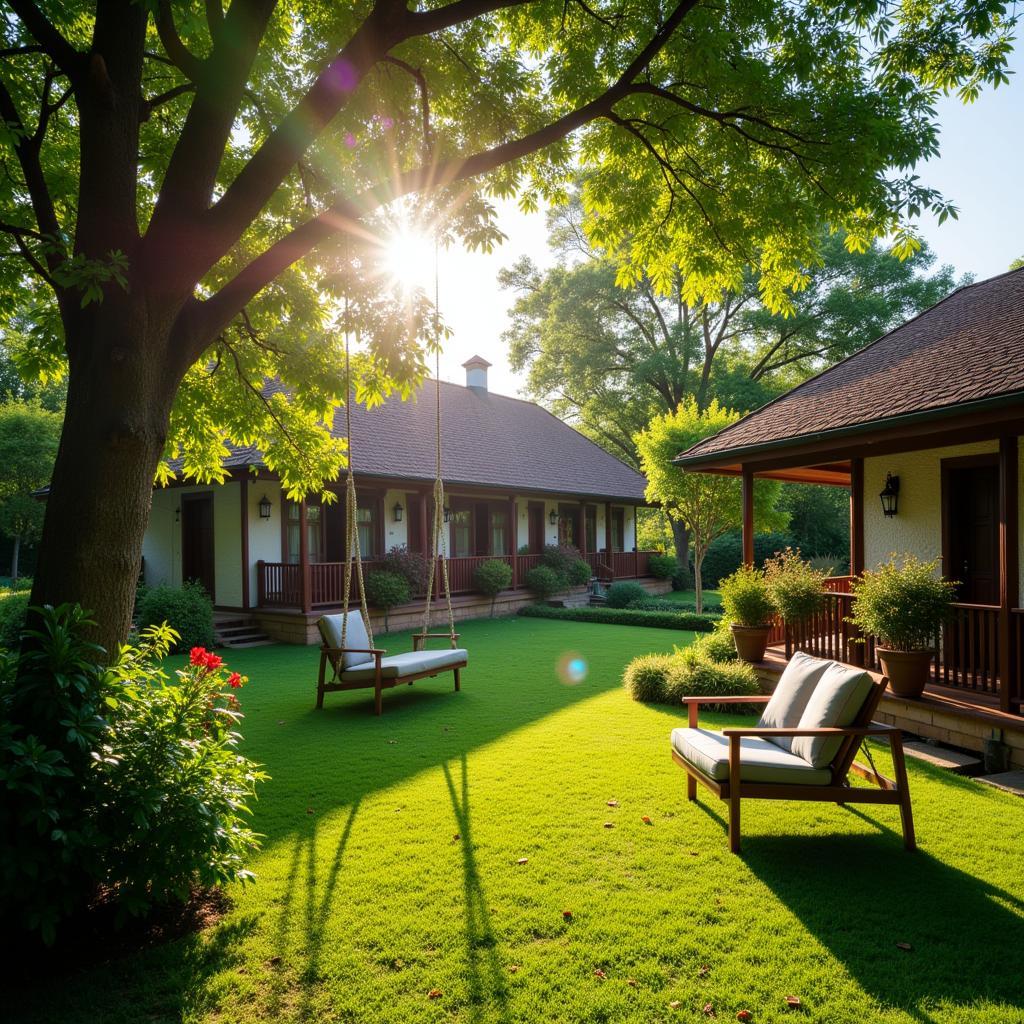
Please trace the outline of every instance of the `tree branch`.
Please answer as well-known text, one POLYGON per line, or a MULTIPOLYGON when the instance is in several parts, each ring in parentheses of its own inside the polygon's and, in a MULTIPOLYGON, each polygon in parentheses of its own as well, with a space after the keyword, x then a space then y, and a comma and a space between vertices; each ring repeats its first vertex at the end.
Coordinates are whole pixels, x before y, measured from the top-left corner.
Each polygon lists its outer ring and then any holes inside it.
POLYGON ((169 0, 160 0, 155 13, 155 24, 160 41, 173 64, 192 82, 198 82, 203 72, 203 62, 192 54, 183 43, 175 25, 171 6, 169 0))
POLYGON ((75 49, 47 18, 32 0, 8 0, 10 7, 28 31, 57 65, 72 81, 76 81, 85 68, 86 56, 75 49))

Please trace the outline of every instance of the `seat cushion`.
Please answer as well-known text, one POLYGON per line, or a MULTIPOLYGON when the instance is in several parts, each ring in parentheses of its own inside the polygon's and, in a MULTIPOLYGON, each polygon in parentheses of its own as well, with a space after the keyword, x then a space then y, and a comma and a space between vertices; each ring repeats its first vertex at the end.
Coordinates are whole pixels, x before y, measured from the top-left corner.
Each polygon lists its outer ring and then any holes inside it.
MULTIPOLYGON (((802 652, 796 652, 792 656, 777 684, 773 693, 761 716, 758 725, 765 728, 797 728, 813 691, 824 672, 832 662, 814 657, 802 652)), ((788 752, 792 750, 793 737, 779 737, 769 740, 788 752)))
MULTIPOLYGON (((404 653, 382 658, 381 665, 381 674, 383 679, 391 679, 431 671, 441 671, 467 662, 468 656, 466 649, 449 649, 404 653)), ((373 681, 375 677, 375 667, 374 660, 362 662, 342 672, 341 678, 343 682, 373 681)))
POLYGON ((317 623, 325 643, 330 648, 342 648, 343 620, 347 618, 344 647, 358 649, 358 653, 347 653, 342 656, 342 668, 346 669, 366 661, 367 655, 363 652, 370 647, 369 636, 360 611, 321 616, 317 623))
MULTIPOLYGON (((802 759, 773 743, 757 737, 743 737, 741 741, 741 766, 740 777, 742 781, 770 783, 789 783, 811 785, 827 785, 831 780, 831 771, 815 769, 802 759)), ((705 729, 677 728, 671 732, 671 745, 681 756, 713 779, 724 781, 729 780, 729 741, 721 733, 705 729)))
MULTIPOLYGON (((798 728, 842 727, 854 724, 873 686, 873 679, 866 671, 832 662, 819 679, 798 723, 798 728)), ((816 768, 823 768, 829 765, 837 754, 843 741, 843 737, 795 737, 791 746, 792 752, 816 768)))

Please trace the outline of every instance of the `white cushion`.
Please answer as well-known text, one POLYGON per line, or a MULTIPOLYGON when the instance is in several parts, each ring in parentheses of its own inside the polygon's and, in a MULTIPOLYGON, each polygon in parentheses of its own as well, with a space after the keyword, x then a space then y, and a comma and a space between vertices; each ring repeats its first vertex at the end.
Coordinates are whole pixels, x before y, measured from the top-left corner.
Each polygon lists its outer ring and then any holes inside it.
MULTIPOLYGON (((832 662, 824 671, 813 691, 798 724, 797 728, 841 727, 851 725, 857 718, 871 690, 873 679, 866 671, 832 662)), ((794 737, 791 751, 816 768, 822 768, 830 764, 837 754, 844 737, 794 737)))
MULTIPOLYGON (((466 649, 449 649, 404 653, 382 658, 381 663, 381 677, 388 679, 435 670, 439 672, 452 667, 465 665, 469 657, 466 649)), ((352 666, 341 673, 341 681, 346 682, 373 681, 375 677, 375 662, 371 659, 352 666)))
POLYGON ((370 648, 369 636, 360 611, 321 616, 317 623, 327 648, 342 648, 342 622, 347 618, 347 625, 345 629, 344 647, 348 649, 356 648, 359 653, 347 653, 342 655, 342 667, 346 669, 365 661, 367 657, 364 651, 370 648))
MULTIPOLYGON (((789 783, 811 785, 827 785, 831 780, 831 770, 814 768, 802 759, 772 743, 757 737, 745 737, 740 740, 741 760, 740 781, 768 783, 789 783)), ((724 781, 729 779, 729 739, 718 732, 703 729, 677 728, 671 732, 671 745, 681 756, 713 779, 724 781)))
MULTIPOLYGON (((794 652, 778 682, 772 695, 761 716, 758 725, 763 728, 793 728, 797 727, 812 694, 823 673, 834 662, 813 657, 803 652, 794 652)), ((792 751, 793 737, 780 737, 769 740, 785 750, 792 751)))

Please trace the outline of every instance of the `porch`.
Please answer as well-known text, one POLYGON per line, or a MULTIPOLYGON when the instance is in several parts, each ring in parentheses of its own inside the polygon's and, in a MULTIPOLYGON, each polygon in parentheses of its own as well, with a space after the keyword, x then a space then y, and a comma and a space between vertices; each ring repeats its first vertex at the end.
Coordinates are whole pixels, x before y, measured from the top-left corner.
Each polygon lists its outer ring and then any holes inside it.
MULTIPOLYGON (((256 562, 257 606, 262 609, 279 609, 309 613, 329 608, 340 608, 343 602, 345 562, 272 562, 260 560, 256 562)), ((475 593, 474 574, 479 564, 494 560, 503 561, 512 568, 511 592, 526 593, 525 576, 541 562, 542 554, 515 554, 460 556, 447 559, 449 584, 453 597, 475 593)), ((627 579, 642 579, 649 576, 650 551, 581 552, 581 558, 589 564, 595 577, 606 583, 627 579)), ((383 562, 376 559, 363 560, 364 574, 383 567, 383 562)), ((444 593, 439 564, 434 584, 434 594, 444 593)), ((353 573, 353 593, 349 596, 353 603, 357 600, 353 573)), ((424 589, 413 598, 425 598, 424 589)))

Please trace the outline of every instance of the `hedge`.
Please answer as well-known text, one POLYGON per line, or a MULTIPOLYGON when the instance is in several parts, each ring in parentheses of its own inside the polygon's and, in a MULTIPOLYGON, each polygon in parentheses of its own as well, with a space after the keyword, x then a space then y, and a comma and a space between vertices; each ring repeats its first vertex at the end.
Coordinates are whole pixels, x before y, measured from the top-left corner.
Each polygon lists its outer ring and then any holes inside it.
POLYGON ((519 610, 521 616, 572 621, 591 622, 600 624, 636 626, 703 632, 711 632, 718 621, 713 617, 688 613, 659 612, 629 609, 615 609, 603 607, 562 608, 543 605, 528 605, 519 610))

